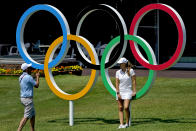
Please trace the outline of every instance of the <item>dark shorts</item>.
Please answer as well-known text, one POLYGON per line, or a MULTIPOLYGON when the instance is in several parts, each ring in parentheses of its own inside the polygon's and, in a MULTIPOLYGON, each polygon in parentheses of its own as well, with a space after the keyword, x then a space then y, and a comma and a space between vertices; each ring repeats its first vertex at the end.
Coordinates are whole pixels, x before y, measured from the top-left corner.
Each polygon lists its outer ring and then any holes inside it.
POLYGON ((31 117, 35 116, 35 111, 33 102, 33 98, 21 98, 21 102, 24 106, 25 107, 24 110, 24 117, 27 118, 33 118, 31 117))

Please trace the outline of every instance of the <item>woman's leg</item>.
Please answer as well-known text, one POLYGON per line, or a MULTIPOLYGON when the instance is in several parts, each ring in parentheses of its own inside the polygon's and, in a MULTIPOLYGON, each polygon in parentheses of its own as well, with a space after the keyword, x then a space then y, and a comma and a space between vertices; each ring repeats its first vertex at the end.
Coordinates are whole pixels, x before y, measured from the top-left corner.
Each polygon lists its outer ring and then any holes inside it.
POLYGON ((118 100, 118 104, 119 114, 120 124, 123 125, 123 106, 124 100, 120 99, 118 100))
POLYGON ((125 100, 124 101, 124 106, 126 117, 126 124, 130 125, 129 124, 130 114, 130 112, 129 108, 131 100, 127 99, 125 100))

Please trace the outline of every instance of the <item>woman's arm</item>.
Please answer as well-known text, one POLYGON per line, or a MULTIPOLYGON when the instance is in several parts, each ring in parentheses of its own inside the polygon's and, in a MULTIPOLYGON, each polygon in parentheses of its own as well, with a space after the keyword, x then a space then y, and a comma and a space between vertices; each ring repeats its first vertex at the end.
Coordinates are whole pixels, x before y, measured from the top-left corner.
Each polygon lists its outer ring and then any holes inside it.
POLYGON ((116 78, 116 92, 119 99, 121 99, 119 92, 119 80, 120 79, 116 78))
POLYGON ((116 78, 116 92, 119 92, 119 80, 120 79, 116 78))
POLYGON ((134 75, 130 78, 132 79, 132 82, 133 94, 131 95, 135 96, 136 94, 136 75, 134 75))

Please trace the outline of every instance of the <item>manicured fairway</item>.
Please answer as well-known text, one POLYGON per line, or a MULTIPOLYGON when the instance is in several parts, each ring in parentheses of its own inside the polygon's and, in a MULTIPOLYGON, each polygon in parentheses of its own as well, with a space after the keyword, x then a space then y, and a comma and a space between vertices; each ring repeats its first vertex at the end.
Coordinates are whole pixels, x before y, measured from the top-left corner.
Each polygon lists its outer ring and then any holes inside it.
MULTIPOLYGON (((68 120, 69 106, 68 101, 62 100, 53 94, 47 85, 45 79, 41 78, 40 88, 34 90, 34 101, 36 112, 36 131, 87 131, 111 131, 116 130, 119 124, 117 104, 115 100, 105 88, 100 76, 94 88, 85 96, 81 99, 74 101, 75 112, 74 115, 75 126, 71 127, 69 125, 69 118, 68 120)), ((139 100, 133 101, 132 106, 132 126, 126 129, 121 130, 142 131, 192 131, 196 131, 196 79, 168 78, 157 78, 153 87, 148 94, 139 100)), ((20 103, 19 96, 19 88, 18 77, 6 77, 0 76, 0 131, 14 131, 17 129, 19 122, 23 115, 23 107, 20 103)), ((82 89, 82 87, 87 83, 89 76, 84 76, 65 75, 61 76, 56 76, 55 79, 57 83, 63 90, 71 93, 75 93, 82 89)), ((137 77, 137 88, 140 88, 145 82, 147 78, 145 77, 137 77)), ((24 131, 30 131, 29 123, 24 127, 24 131)), ((114 78, 111 79, 114 83, 114 78)))

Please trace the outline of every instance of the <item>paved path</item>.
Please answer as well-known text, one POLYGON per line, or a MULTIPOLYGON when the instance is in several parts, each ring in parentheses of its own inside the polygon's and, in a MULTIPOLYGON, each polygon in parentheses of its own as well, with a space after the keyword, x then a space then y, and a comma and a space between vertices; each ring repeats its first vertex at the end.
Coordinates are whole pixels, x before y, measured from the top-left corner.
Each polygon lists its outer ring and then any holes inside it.
MULTIPOLYGON (((157 71, 157 77, 164 77, 179 78, 196 78, 196 71, 182 70, 165 70, 161 71, 157 71)), ((135 69, 136 75, 139 76, 148 76, 148 72, 150 71, 143 69, 135 69)), ((116 73, 117 69, 111 69, 109 70, 109 74, 111 77, 115 77, 115 71, 116 73)), ((91 70, 89 69, 84 69, 82 75, 90 75, 91 70)))

